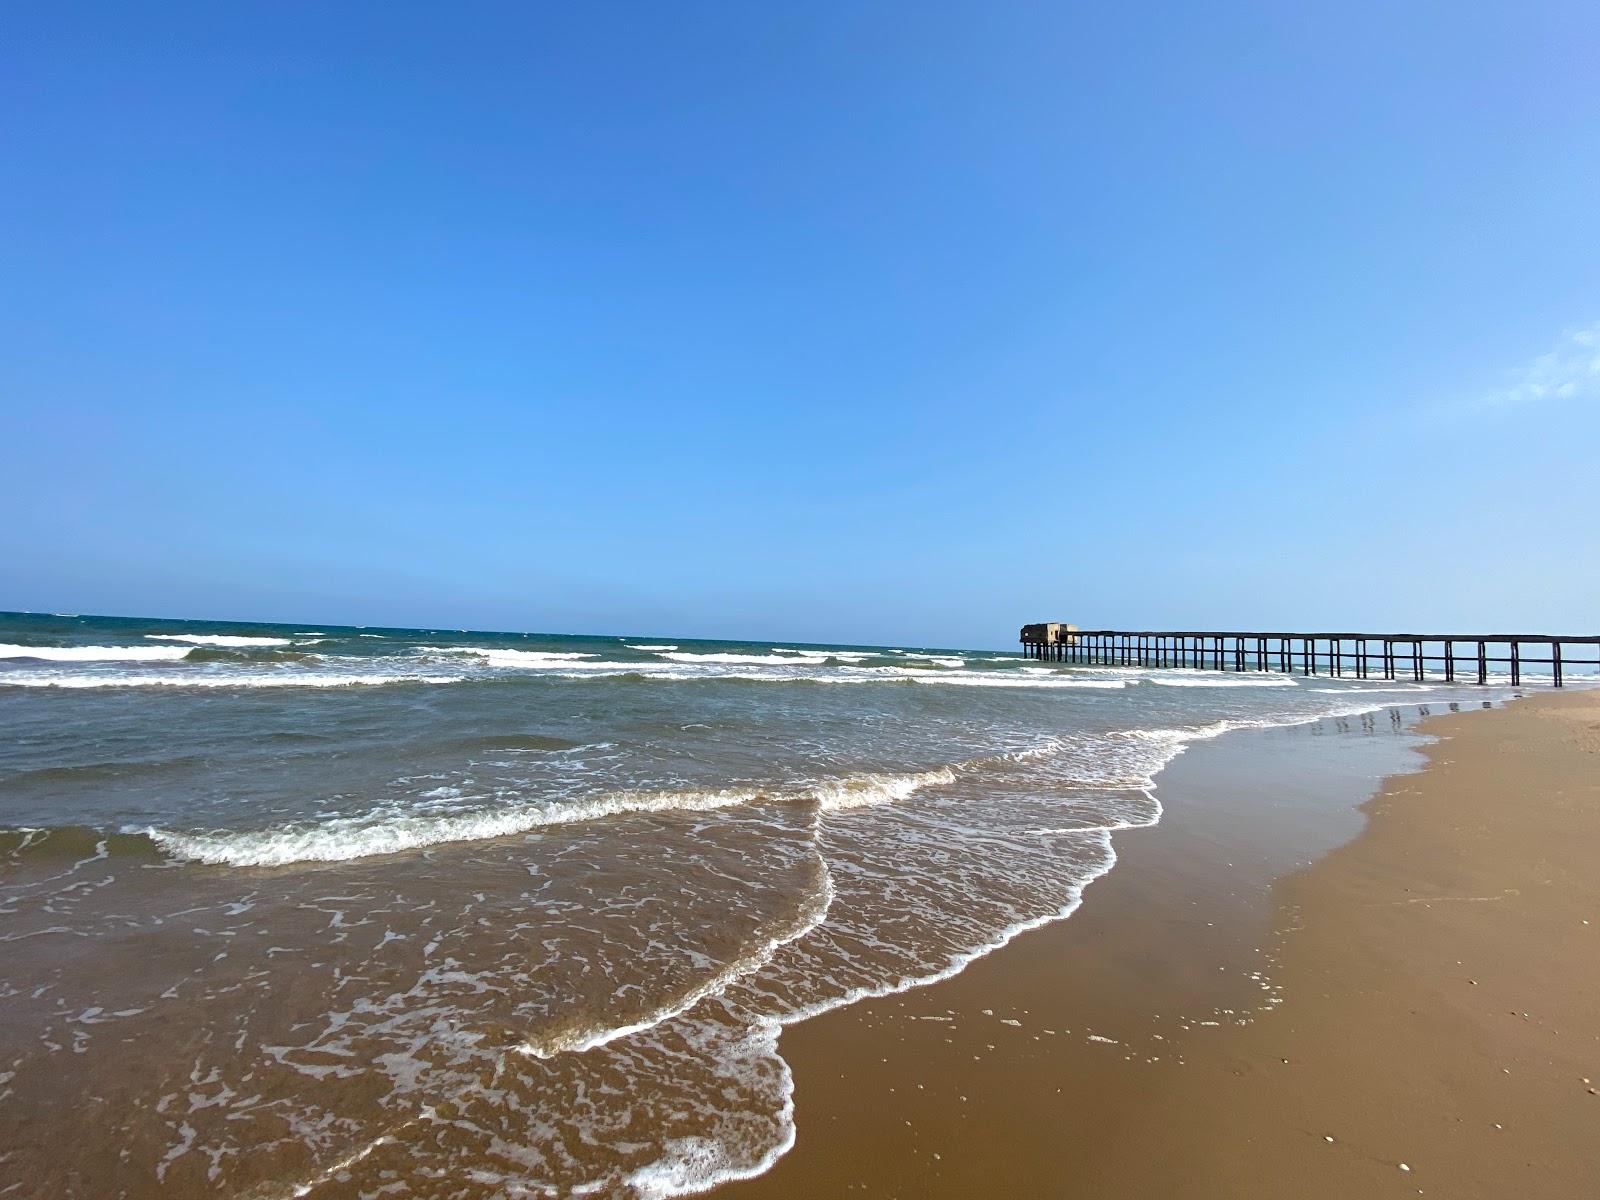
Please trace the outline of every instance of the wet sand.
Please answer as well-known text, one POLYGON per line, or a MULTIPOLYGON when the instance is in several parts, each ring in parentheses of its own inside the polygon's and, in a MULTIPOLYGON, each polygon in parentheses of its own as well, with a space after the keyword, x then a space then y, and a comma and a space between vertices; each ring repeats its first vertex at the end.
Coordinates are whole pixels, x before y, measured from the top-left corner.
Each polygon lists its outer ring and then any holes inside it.
POLYGON ((785 1031, 782 1048, 795 1073, 798 1144, 768 1175, 722 1192, 743 1197, 1032 1195, 1145 1197, 1336 1196, 1569 1197, 1600 1194, 1600 726, 1600 692, 1545 693, 1493 711, 1428 716, 1419 728, 1437 740, 1417 750, 1414 706, 1347 722, 1236 734, 1192 749, 1161 775, 1162 824, 1118 836, 1119 863, 1070 920, 1032 932, 941 985, 844 1009, 785 1031))

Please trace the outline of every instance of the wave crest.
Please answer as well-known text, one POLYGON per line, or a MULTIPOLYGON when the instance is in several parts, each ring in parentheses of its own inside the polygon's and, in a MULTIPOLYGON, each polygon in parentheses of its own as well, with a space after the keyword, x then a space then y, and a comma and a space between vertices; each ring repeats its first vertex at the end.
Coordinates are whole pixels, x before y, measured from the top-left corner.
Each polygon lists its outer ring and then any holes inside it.
POLYGON ((108 646, 31 646, 11 644, 0 644, 0 658, 16 658, 58 662, 126 661, 161 661, 182 659, 190 652, 184 647, 108 646))
POLYGON ((146 634, 148 640, 179 642, 205 646, 236 648, 257 647, 286 646, 291 644, 290 638, 234 635, 172 634, 146 634))
POLYGON ((49 674, 23 675, 15 673, 0 674, 0 687, 55 687, 67 689, 153 687, 186 688, 238 688, 243 689, 290 687, 325 688, 380 686, 406 683, 447 684, 462 682, 467 676, 414 673, 370 674, 349 674, 327 671, 302 671, 289 666, 253 674, 230 672, 209 674, 198 668, 193 673, 132 675, 128 674, 49 674))
POLYGON ((176 858, 216 865, 271 867, 313 862, 330 862, 405 852, 442 844, 486 840, 607 817, 648 813, 708 811, 767 799, 817 802, 827 812, 903 800, 924 787, 955 782, 955 768, 946 766, 906 774, 876 773, 788 785, 724 787, 708 789, 620 790, 573 802, 515 804, 498 809, 436 814, 399 812, 392 807, 377 808, 363 814, 264 830, 173 831, 153 828, 145 831, 155 844, 176 858))

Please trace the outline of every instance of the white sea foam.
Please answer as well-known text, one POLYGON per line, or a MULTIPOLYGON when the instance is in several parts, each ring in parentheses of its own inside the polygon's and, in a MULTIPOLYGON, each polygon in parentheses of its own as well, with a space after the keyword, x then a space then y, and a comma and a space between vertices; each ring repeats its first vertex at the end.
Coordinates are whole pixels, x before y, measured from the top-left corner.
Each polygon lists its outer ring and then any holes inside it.
POLYGON ((584 1031, 542 1044, 530 1042, 523 1045, 521 1051, 533 1057, 547 1058, 556 1053, 586 1051, 652 1028, 687 1012, 703 999, 723 992, 729 985, 769 964, 778 949, 815 929, 825 918, 835 895, 834 885, 825 860, 818 856, 816 860, 820 873, 820 885, 787 925, 762 941, 758 946, 726 964, 695 987, 654 1011, 624 1025, 584 1031))
MULTIPOLYGON (((1214 739, 1230 732, 1291 727, 1370 714, 1392 707, 1392 702, 1378 701, 1374 702, 1359 702, 1322 711, 1293 714, 1276 714, 1253 718, 1233 718, 1220 720, 1199 726, 1148 729, 1138 728, 1112 732, 1113 737, 1139 739, 1168 746, 1170 750, 1150 773, 1148 784, 1153 787, 1155 774, 1193 742, 1214 739)), ((1358 690, 1330 689, 1338 694, 1347 695, 1354 699, 1363 693, 1358 690)))
POLYGON ((358 816, 335 818, 312 825, 294 825, 259 831, 220 831, 188 833, 151 829, 147 833, 174 856, 200 862, 244 866, 280 866, 300 862, 337 861, 395 853, 445 843, 482 840, 528 832, 534 829, 630 813, 673 811, 703 811, 749 802, 763 793, 753 788, 648 792, 618 791, 579 801, 546 805, 520 804, 493 810, 437 815, 409 814, 386 807, 358 816))
POLYGON ((925 787, 952 784, 956 779, 955 769, 947 766, 931 770, 905 774, 869 774, 818 784, 814 789, 824 811, 836 811, 904 800, 925 787))
POLYGON ((1067 918, 1081 905, 1083 889, 1110 871, 1117 859, 1110 838, 1111 833, 1155 825, 1159 822, 1160 804, 1152 799, 1155 814, 1148 820, 1115 821, 1101 827, 1089 827, 1073 830, 1073 834, 1100 835, 1104 837, 1105 859, 1101 867, 1073 884, 1068 902, 1057 909, 1009 925, 984 944, 950 954, 944 965, 926 974, 886 982, 880 986, 852 989, 818 1004, 805 1007, 784 1015, 782 1024, 793 1024, 868 999, 903 993, 954 977, 972 963, 1004 947, 1021 934, 1067 918))
POLYGON ((1416 683, 1405 685, 1373 687, 1355 683, 1344 687, 1316 688, 1307 689, 1315 694, 1328 695, 1405 695, 1414 697, 1419 693, 1432 693, 1451 685, 1435 683, 1416 683))
POLYGON ((515 652, 491 651, 480 656, 485 665, 496 668, 514 668, 519 670, 548 672, 540 678, 590 678, 596 673, 626 674, 631 673, 651 674, 670 671, 674 668, 670 664, 647 662, 563 660, 559 659, 541 660, 535 657, 515 657, 515 652))
POLYGON ((528 651, 497 647, 459 646, 420 646, 415 649, 418 653, 471 655, 497 661, 503 665, 525 665, 529 666, 568 665, 578 661, 596 658, 597 654, 578 652, 528 651))
POLYGON ((388 805, 360 815, 265 830, 184 832, 155 829, 143 830, 174 856, 198 862, 244 866, 280 866, 300 862, 337 861, 402 852, 439 844, 485 840, 624 814, 710 811, 769 797, 816 798, 827 811, 902 800, 924 787, 955 781, 950 766, 900 775, 883 773, 783 785, 716 789, 620 790, 578 800, 564 799, 543 804, 517 804, 494 809, 440 814, 410 812, 388 805))
POLYGON ((660 656, 671 661, 687 664, 739 664, 772 666, 787 665, 802 665, 807 659, 790 655, 767 654, 703 653, 681 652, 662 652, 660 656))
MULTIPOLYGON (((1128 680, 1084 678, 1062 673, 1034 677, 1017 672, 980 672, 893 666, 826 666, 818 662, 762 660, 759 665, 770 669, 759 672, 747 669, 721 670, 714 668, 741 665, 737 663, 687 663, 682 665, 622 663, 560 664, 564 667, 578 666, 591 669, 644 674, 658 681, 732 680, 789 685, 798 681, 828 684, 863 684, 882 683, 962 686, 980 688, 1007 688, 1113 690, 1128 686, 1128 680)), ((583 678, 578 675, 557 675, 563 678, 583 678)))
POLYGON ((182 642, 199 645, 234 648, 262 646, 286 646, 290 644, 290 639, 281 637, 269 637, 233 635, 165 635, 149 634, 144 636, 149 640, 182 642))
POLYGON ((8 644, 0 644, 0 658, 27 658, 59 662, 126 661, 130 662, 174 660, 182 659, 189 650, 179 647, 107 646, 38 647, 8 644))
POLYGON ((448 684, 462 682, 467 676, 417 673, 381 673, 351 674, 288 667, 267 672, 227 669, 216 673, 199 671, 176 674, 73 674, 61 672, 43 672, 25 675, 14 672, 0 673, 0 686, 82 689, 148 687, 193 688, 283 688, 291 687, 326 688, 372 686, 407 683, 448 684))
POLYGON ((1263 673, 1259 675, 1240 675, 1227 678, 1207 677, 1188 677, 1181 675, 1149 675, 1144 681, 1158 686, 1207 688, 1242 687, 1294 687, 1298 686, 1293 678, 1283 675, 1263 673))
MULTIPOLYGON (((663 1145, 663 1153, 658 1159, 627 1174, 622 1181, 643 1200, 668 1200, 675 1197, 704 1193, 726 1184, 759 1177, 771 1169, 795 1144, 797 1131, 794 1119, 793 1080, 786 1063, 782 1078, 781 1107, 778 1116, 785 1134, 754 1163, 744 1164, 731 1161, 724 1147, 714 1140, 702 1137, 686 1137, 671 1139, 663 1145)), ((783 1025, 771 1019, 757 1023, 749 1035, 751 1042, 763 1037, 770 1045, 768 1056, 779 1059, 777 1041, 783 1025)))
POLYGON ((1128 686, 1125 680, 1081 678, 1065 675, 1047 677, 1023 676, 1011 673, 961 672, 931 672, 918 675, 906 674, 894 677, 913 683, 944 686, 965 686, 969 687, 1110 690, 1120 689, 1128 686))
POLYGON ((534 662, 504 657, 498 654, 485 655, 485 661, 492 667, 510 667, 530 669, 550 669, 566 672, 576 671, 585 672, 611 672, 620 674, 632 672, 648 674, 672 669, 668 664, 615 661, 586 661, 534 662))
POLYGON ((793 649, 774 647, 773 654, 796 656, 821 660, 835 658, 848 661, 882 656, 880 652, 836 649, 793 649))
POLYGON ((669 669, 667 664, 614 661, 596 661, 596 654, 579 652, 527 651, 495 647, 457 647, 424 646, 415 648, 419 653, 475 657, 488 667, 546 672, 545 678, 573 678, 586 677, 570 674, 576 672, 618 674, 632 672, 650 673, 669 669))
POLYGON ((672 661, 688 664, 737 664, 775 666, 794 666, 821 665, 831 658, 849 662, 880 656, 875 653, 863 651, 786 649, 775 647, 770 653, 748 654, 721 652, 663 652, 661 656, 672 661))
POLYGON ((676 644, 629 644, 628 648, 641 651, 671 651, 679 649, 676 644))

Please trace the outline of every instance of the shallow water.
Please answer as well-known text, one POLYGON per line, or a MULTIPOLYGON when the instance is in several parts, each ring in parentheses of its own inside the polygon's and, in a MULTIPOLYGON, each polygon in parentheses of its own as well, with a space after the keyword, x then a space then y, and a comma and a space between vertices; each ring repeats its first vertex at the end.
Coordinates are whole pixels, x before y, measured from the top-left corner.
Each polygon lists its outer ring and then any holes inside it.
POLYGON ((942 978, 1026 928, 1070 914, 1088 883, 1113 866, 1115 832, 1159 820, 1155 774, 1194 739, 1407 703, 1480 701, 1504 690, 1192 671, 1068 668, 989 651, 807 646, 0 615, 0 986, 0 1194, 315 1196, 674 1195, 765 1168, 794 1138, 789 1075, 777 1042, 783 1024, 835 1006, 942 978))

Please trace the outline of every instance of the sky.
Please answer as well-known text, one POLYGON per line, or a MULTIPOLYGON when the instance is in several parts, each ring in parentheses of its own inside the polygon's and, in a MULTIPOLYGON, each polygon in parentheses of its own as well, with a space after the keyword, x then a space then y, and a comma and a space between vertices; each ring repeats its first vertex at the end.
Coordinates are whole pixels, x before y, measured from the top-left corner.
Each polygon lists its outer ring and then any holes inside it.
POLYGON ((1006 646, 1024 621, 1062 619, 1087 627, 1600 631, 1600 5, 1581 3, 823 3, 57 4, 12 8, 0 59, 0 609, 939 646, 1006 646))

